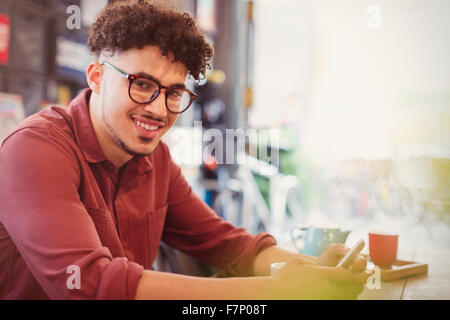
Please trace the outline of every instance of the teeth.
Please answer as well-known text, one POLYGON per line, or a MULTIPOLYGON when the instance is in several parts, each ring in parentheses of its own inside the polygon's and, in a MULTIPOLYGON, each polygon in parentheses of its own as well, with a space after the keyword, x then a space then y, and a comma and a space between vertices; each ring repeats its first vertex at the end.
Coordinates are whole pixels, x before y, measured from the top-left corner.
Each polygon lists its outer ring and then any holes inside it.
POLYGON ((150 131, 157 130, 158 128, 158 126, 150 126, 139 121, 136 121, 137 124, 143 128, 150 131))

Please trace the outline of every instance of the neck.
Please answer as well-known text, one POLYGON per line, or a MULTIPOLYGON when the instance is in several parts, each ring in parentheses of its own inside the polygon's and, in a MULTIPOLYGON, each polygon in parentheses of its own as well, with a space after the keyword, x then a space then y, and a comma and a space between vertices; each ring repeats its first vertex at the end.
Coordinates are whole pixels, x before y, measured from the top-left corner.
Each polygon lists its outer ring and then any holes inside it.
POLYGON ((92 92, 91 96, 89 100, 89 113, 96 137, 99 143, 101 149, 107 159, 112 162, 117 169, 121 168, 122 166, 132 158, 132 156, 123 150, 121 146, 116 142, 106 130, 102 122, 101 117, 101 110, 102 106, 99 97, 96 93, 92 92))

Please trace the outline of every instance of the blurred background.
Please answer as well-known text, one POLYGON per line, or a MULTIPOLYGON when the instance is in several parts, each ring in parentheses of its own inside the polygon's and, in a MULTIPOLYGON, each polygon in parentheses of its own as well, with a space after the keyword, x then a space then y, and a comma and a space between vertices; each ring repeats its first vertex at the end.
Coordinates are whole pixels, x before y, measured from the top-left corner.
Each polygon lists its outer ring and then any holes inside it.
MULTIPOLYGON (((298 225, 334 226, 352 231, 347 241, 352 243, 374 229, 400 233, 399 248, 426 247, 450 248, 450 2, 445 0, 183 0, 179 4, 193 15, 215 50, 215 55, 205 79, 189 86, 200 95, 197 103, 181 116, 165 140, 194 190, 222 217, 253 232, 269 231, 281 242, 290 242, 289 230, 298 225), (223 161, 217 155, 231 150, 225 147, 239 138, 226 135, 240 129, 248 134, 243 137, 247 161, 223 161), (211 134, 228 138, 211 153, 205 154, 204 150, 211 142, 211 134)), ((93 58, 86 47, 87 33, 97 14, 107 4, 108 0, 1 0, 0 5, 0 141, 23 118, 52 105, 66 106, 86 85, 84 69, 93 58)), ((231 158, 241 152, 233 146, 231 158)))

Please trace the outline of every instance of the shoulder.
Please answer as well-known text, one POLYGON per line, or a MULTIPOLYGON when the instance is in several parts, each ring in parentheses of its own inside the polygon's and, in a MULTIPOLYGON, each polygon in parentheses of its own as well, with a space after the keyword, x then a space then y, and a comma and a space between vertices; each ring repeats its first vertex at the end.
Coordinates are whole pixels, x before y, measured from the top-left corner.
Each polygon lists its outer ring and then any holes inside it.
POLYGON ((70 110, 67 108, 58 107, 54 106, 29 116, 16 126, 12 132, 4 139, 4 142, 10 139, 16 135, 20 132, 25 131, 40 131, 44 130, 48 132, 50 136, 58 133, 71 135, 71 130, 66 120, 71 118, 70 114, 70 110))
MULTIPOLYGON (((23 120, 1 143, 1 149, 2 153, 9 151, 32 152, 43 154, 47 152, 51 149, 57 149, 67 152, 73 156, 76 145, 75 139, 69 124, 70 120, 70 112, 69 108, 53 107, 32 115, 23 120)), ((49 156, 49 154, 44 155, 49 156)))

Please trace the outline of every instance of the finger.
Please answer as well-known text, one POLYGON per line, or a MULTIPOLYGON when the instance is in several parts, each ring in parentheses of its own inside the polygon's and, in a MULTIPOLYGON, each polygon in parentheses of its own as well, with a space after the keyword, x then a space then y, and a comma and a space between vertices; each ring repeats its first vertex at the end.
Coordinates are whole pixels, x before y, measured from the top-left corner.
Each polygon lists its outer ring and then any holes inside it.
POLYGON ((336 248, 336 251, 338 255, 343 256, 347 254, 347 253, 352 249, 344 244, 338 244, 336 248))
POLYGON ((367 259, 364 257, 359 255, 350 265, 348 268, 351 272, 352 273, 356 273, 365 271, 367 266, 367 259))
POLYGON ((318 264, 324 266, 334 267, 350 249, 344 244, 333 244, 328 246, 326 250, 320 255, 317 261, 318 264))
POLYGON ((344 244, 330 244, 325 251, 328 256, 333 259, 338 259, 344 256, 350 249, 349 247, 348 247, 344 244))
POLYGON ((342 267, 329 267, 325 272, 330 280, 338 282, 348 282, 361 283, 365 283, 370 275, 370 273, 364 272, 357 273, 353 274, 347 269, 342 267))

